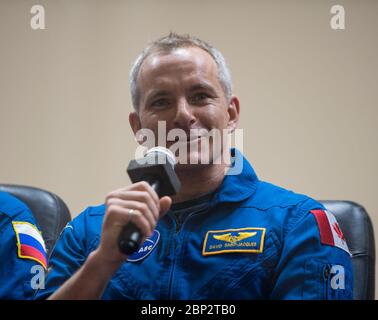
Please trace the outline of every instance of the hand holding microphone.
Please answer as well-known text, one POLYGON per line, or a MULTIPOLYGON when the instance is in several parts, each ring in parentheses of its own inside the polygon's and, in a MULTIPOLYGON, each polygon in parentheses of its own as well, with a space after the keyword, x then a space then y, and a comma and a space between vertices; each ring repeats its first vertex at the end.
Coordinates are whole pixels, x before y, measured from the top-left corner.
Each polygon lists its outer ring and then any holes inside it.
MULTIPOLYGON (((180 188, 180 182, 174 170, 175 158, 172 152, 168 149, 161 147, 156 147, 147 151, 146 156, 142 159, 136 160, 132 160, 129 164, 127 171, 130 178, 133 183, 141 181, 146 181, 156 193, 159 198, 176 194, 180 188)), ((120 251, 125 254, 129 255, 136 251, 141 245, 143 238, 141 230, 132 222, 125 226, 120 234, 118 243, 120 251)), ((133 214, 134 210, 130 209, 129 214, 133 214)))
POLYGON ((125 255, 129 255, 136 251, 142 243, 143 239, 150 236, 153 232, 159 219, 168 211, 171 205, 171 198, 167 195, 172 195, 178 192, 180 187, 180 183, 174 171, 175 158, 169 150, 161 147, 157 147, 149 150, 144 158, 137 160, 132 160, 128 166, 127 171, 133 184, 111 192, 107 195, 105 203, 106 209, 102 227, 101 240, 99 246, 96 250, 96 256, 101 265, 106 266, 114 271, 125 261, 125 255))

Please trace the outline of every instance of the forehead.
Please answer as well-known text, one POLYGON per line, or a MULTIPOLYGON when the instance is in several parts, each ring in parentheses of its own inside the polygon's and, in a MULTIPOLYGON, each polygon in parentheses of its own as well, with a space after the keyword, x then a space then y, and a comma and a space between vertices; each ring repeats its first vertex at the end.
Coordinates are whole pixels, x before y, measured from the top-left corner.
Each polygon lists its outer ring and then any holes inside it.
POLYGON ((218 71, 216 63, 210 54, 202 49, 195 47, 189 47, 187 48, 178 48, 168 53, 164 52, 157 52, 150 54, 143 62, 138 77, 138 86, 142 94, 146 90, 152 87, 167 84, 181 84, 184 82, 194 82, 199 80, 209 82, 214 86, 221 87, 218 78, 218 71))

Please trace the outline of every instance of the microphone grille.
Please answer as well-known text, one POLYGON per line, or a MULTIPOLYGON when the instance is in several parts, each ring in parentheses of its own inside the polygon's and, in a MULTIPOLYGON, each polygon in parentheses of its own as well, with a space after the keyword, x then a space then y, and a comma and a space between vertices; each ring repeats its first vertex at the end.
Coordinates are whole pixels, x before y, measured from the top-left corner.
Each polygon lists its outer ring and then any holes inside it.
POLYGON ((161 155, 165 156, 165 157, 172 166, 173 167, 175 166, 176 162, 176 160, 174 154, 168 149, 164 147, 160 146, 156 147, 154 147, 148 150, 146 153, 145 157, 149 157, 152 156, 154 157, 160 154, 161 155))

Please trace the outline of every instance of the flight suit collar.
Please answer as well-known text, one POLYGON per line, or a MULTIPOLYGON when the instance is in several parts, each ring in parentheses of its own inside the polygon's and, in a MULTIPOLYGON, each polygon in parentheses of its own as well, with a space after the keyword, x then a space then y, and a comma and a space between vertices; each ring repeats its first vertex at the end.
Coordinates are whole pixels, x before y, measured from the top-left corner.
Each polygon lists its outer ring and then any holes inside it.
POLYGON ((255 192, 259 181, 257 176, 254 170, 246 158, 242 154, 238 149, 233 148, 230 150, 232 159, 231 166, 227 172, 220 188, 213 199, 212 206, 222 202, 239 202, 244 200, 252 196, 255 192))

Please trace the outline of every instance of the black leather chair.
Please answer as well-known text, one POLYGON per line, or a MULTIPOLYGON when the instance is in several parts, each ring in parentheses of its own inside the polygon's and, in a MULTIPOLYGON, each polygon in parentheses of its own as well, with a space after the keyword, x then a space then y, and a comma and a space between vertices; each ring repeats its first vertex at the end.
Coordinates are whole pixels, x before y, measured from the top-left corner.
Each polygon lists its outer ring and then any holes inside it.
POLYGON ((44 238, 48 255, 50 255, 54 245, 64 227, 71 219, 70 211, 62 199, 54 193, 41 189, 33 187, 9 184, 0 184, 0 191, 8 192, 25 203, 29 208, 33 214, 42 232, 43 239, 44 238))
POLYGON ((368 214, 362 206, 356 203, 349 201, 343 201, 325 200, 320 202, 330 211, 334 214, 346 238, 349 249, 352 255, 352 260, 354 275, 354 299, 359 300, 373 300, 375 297, 375 251, 374 232, 372 224, 368 214))

